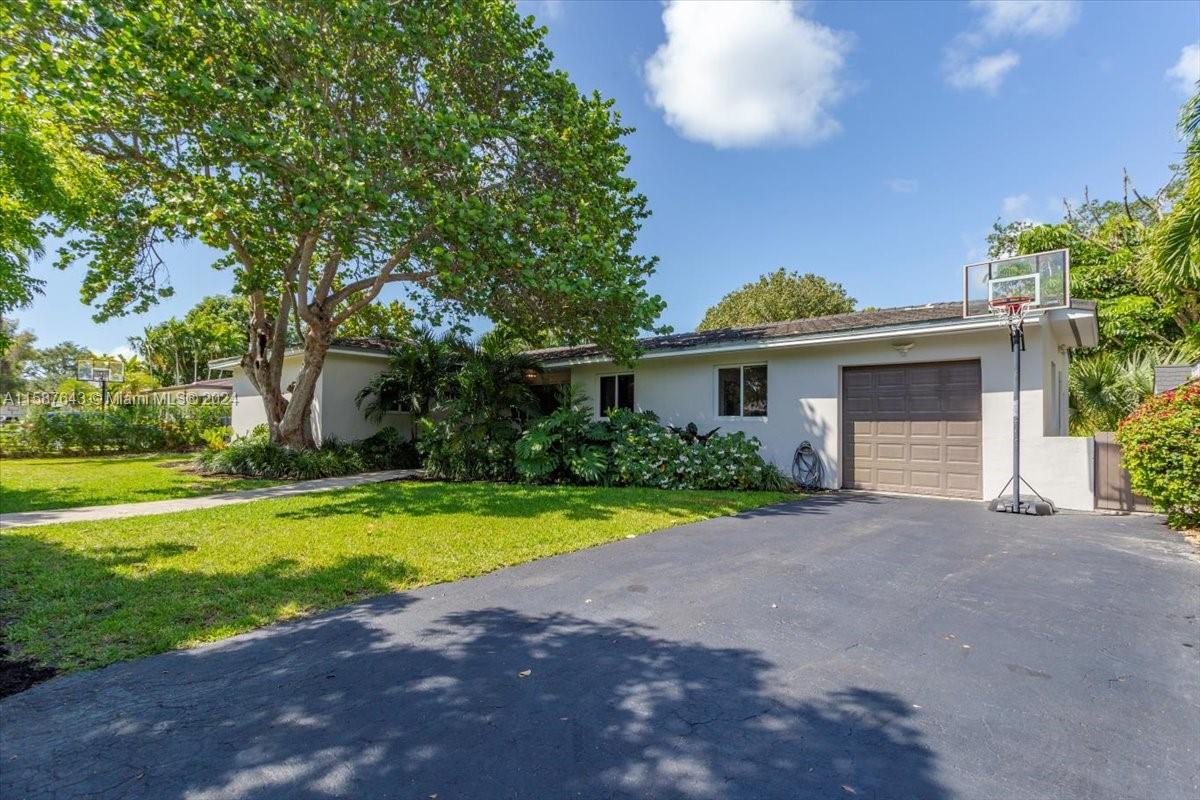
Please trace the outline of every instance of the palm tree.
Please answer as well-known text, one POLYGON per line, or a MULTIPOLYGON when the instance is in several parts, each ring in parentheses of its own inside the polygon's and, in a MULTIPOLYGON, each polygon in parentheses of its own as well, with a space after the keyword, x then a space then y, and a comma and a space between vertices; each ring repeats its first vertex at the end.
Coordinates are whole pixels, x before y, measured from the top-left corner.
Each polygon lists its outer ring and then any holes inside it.
POLYGON ((369 419, 380 420, 386 412, 401 410, 411 413, 415 422, 427 417, 451 396, 453 380, 461 370, 470 352, 470 347, 460 335, 452 332, 439 334, 430 328, 424 327, 414 331, 408 342, 395 352, 387 369, 376 377, 357 394, 356 403, 369 419))

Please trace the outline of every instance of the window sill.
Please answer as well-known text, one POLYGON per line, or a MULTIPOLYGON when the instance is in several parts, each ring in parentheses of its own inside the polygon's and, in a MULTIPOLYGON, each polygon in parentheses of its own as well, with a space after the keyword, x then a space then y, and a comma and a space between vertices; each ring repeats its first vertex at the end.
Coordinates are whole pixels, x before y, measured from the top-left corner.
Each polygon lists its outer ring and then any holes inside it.
POLYGON ((713 421, 727 422, 767 423, 769 416, 716 416, 713 421))

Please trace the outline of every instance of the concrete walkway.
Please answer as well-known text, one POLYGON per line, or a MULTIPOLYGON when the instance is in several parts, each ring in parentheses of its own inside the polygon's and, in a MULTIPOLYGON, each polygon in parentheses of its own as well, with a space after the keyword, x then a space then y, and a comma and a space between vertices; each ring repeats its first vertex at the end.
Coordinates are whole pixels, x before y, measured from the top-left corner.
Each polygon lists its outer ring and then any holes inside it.
POLYGON ((228 505, 345 488, 364 484, 408 479, 418 476, 423 471, 416 469, 404 469, 373 472, 347 476, 310 480, 254 489, 234 491, 213 495, 146 502, 10 513, 0 514, 0 529, 74 522, 107 520, 211 508, 228 505))

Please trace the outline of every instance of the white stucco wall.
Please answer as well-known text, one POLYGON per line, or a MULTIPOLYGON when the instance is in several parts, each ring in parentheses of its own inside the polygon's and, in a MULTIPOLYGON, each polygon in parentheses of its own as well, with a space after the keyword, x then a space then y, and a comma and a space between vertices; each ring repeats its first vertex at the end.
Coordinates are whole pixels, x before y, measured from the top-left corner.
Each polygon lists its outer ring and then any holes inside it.
MULTIPOLYGON (((373 355, 330 352, 314 390, 313 415, 314 437, 319 441, 331 438, 353 441, 370 436, 384 426, 394 426, 410 438, 412 425, 409 414, 387 414, 381 422, 367 420, 354 401, 357 394, 371 379, 386 367, 388 359, 373 355)), ((261 398, 241 368, 233 367, 232 425, 235 436, 245 436, 257 425, 266 424, 265 410, 261 398)), ((297 354, 285 358, 281 382, 285 388, 297 377, 303 358, 297 354)))
POLYGON ((365 438, 379 431, 384 426, 396 427, 407 437, 411 438, 411 419, 409 414, 387 413, 381 421, 368 420, 354 402, 358 392, 387 366, 388 359, 372 355, 331 354, 327 359, 321 378, 320 407, 324 412, 320 415, 323 438, 335 438, 345 441, 353 441, 365 438))
MULTIPOLYGON (((986 331, 904 337, 915 345, 906 356, 898 353, 887 340, 799 345, 735 353, 642 358, 635 367, 635 403, 638 409, 655 411, 665 423, 680 425, 695 422, 702 429, 720 426, 723 432, 741 430, 762 440, 764 457, 789 473, 794 450, 801 441, 810 440, 825 462, 827 487, 841 486, 840 384, 842 367, 980 359, 982 379, 983 453, 983 496, 989 499, 999 493, 1011 474, 1012 408, 1012 358, 1005 329, 991 328, 986 331), (719 366, 768 364, 768 417, 756 419, 718 419, 716 413, 716 370, 719 366)), ((1065 376, 1066 355, 1058 351, 1059 335, 1048 326, 1027 325, 1027 348, 1022 360, 1022 474, 1031 485, 1064 509, 1093 509, 1092 439, 1047 434, 1066 433, 1065 386, 1061 390, 1061 420, 1053 419, 1053 398, 1044 396, 1052 359, 1065 376)), ((600 376, 620 372, 611 365, 572 365, 572 381, 598 406, 600 376)))

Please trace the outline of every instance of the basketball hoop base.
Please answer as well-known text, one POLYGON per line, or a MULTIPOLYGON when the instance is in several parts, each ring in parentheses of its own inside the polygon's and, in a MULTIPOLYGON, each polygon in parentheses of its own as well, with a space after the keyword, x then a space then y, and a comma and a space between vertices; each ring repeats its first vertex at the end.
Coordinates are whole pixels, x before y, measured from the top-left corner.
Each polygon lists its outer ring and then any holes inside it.
POLYGON ((1057 510, 1052 502, 1036 495, 1021 495, 1018 508, 1014 509, 1012 496, 998 497, 990 502, 988 508, 991 511, 1005 513, 1017 513, 1036 516, 1047 516, 1055 514, 1057 510))

